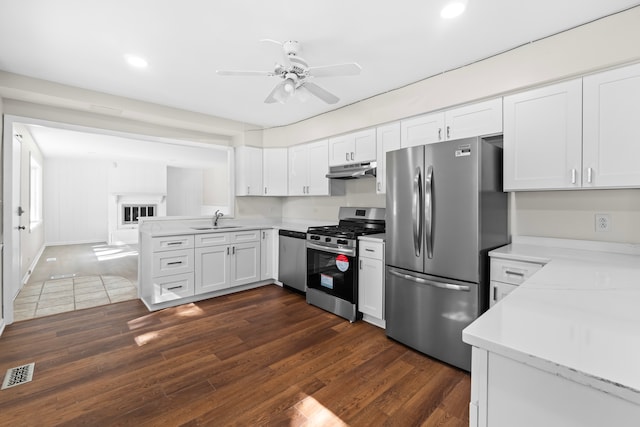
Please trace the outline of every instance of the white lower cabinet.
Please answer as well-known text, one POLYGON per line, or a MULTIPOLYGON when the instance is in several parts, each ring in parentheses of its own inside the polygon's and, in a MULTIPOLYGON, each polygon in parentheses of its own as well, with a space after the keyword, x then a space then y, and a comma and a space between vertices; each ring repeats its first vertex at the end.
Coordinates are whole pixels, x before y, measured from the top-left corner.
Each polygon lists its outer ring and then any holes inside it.
POLYGON ((497 258, 491 255, 490 264, 490 308, 494 305, 517 287, 534 273, 544 266, 543 264, 525 261, 505 259, 497 258))
POLYGON ((385 327, 384 316, 384 295, 385 291, 384 286, 385 277, 384 272, 384 243, 381 239, 380 241, 358 240, 359 250, 358 293, 358 310, 363 313, 363 320, 381 327, 385 327))
POLYGON ((208 233, 162 237, 152 237, 147 234, 141 234, 140 247, 139 281, 141 298, 151 310, 163 308, 213 296, 234 292, 234 288, 241 290, 263 285, 275 276, 274 261, 275 254, 274 241, 275 231, 271 229, 249 229, 230 232, 208 233), (265 274, 260 273, 264 268, 265 274))
POLYGON ((277 264, 276 259, 277 254, 276 241, 276 233, 274 229, 261 229, 260 252, 260 264, 261 280, 275 279, 277 277, 275 269, 277 264))
POLYGON ((200 241, 205 241, 209 238, 215 238, 225 241, 225 244, 212 245, 205 243, 200 248, 197 240, 195 251, 195 293, 200 294, 230 288, 249 283, 260 281, 260 242, 258 238, 260 234, 258 230, 252 230, 247 232, 201 235, 200 241))
POLYGON ((195 289, 195 294, 200 294, 227 288, 230 287, 229 268, 229 264, 230 246, 224 245, 218 246, 199 248, 195 248, 195 278, 196 282, 195 289))
POLYGON ((556 372, 557 367, 550 367, 548 371, 477 347, 472 347, 472 360, 471 397, 469 418, 471 427, 523 427, 560 426, 564 427, 637 426, 640 413, 640 406, 636 404, 599 389, 592 384, 585 385, 571 380, 556 372))

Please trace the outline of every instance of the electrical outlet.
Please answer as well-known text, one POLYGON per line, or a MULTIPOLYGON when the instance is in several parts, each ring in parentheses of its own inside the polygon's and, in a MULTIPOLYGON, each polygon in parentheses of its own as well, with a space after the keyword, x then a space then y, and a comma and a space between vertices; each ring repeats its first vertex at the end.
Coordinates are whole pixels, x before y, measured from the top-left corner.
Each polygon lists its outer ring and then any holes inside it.
POLYGON ((595 214, 595 231, 598 232, 609 232, 611 229, 611 218, 610 214, 595 214))

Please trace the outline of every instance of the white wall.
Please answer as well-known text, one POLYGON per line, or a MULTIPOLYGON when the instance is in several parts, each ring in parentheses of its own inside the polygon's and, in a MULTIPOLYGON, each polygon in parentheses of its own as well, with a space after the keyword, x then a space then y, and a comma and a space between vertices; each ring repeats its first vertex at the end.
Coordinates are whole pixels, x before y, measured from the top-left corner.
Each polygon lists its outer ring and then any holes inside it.
POLYGON ((107 221, 108 169, 110 162, 106 160, 96 160, 72 158, 46 158, 44 164, 44 213, 45 241, 46 245, 74 244, 107 241, 107 221))
POLYGON ((201 215, 203 200, 203 173, 202 169, 196 169, 169 167, 167 169, 167 197, 166 208, 167 216, 196 216, 201 215))

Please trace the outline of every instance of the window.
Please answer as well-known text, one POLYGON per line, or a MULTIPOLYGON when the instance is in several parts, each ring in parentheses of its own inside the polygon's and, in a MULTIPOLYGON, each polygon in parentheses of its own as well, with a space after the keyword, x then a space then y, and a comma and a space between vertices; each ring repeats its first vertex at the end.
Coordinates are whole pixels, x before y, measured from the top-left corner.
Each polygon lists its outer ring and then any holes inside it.
POLYGON ((155 215, 156 205, 122 205, 123 209, 122 216, 122 225, 129 225, 138 224, 138 217, 150 217, 155 215))
POLYGON ((30 203, 30 230, 32 230, 41 223, 43 219, 42 215, 43 195, 43 180, 42 167, 31 153, 30 158, 30 193, 29 197, 30 203))

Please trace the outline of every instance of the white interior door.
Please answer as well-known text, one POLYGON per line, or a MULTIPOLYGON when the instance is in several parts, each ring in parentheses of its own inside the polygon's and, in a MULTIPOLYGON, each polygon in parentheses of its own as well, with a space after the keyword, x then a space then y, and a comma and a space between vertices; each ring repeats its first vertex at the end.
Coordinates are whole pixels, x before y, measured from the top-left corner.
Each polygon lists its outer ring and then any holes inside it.
POLYGON ((5 201, 10 202, 5 206, 3 219, 4 223, 3 278, 3 316, 6 324, 11 324, 13 320, 13 301, 20 289, 20 265, 21 259, 20 236, 22 226, 20 222, 22 209, 20 201, 21 141, 15 136, 12 120, 6 120, 4 124, 4 141, 13 141, 4 145, 4 165, 3 186, 5 201))

